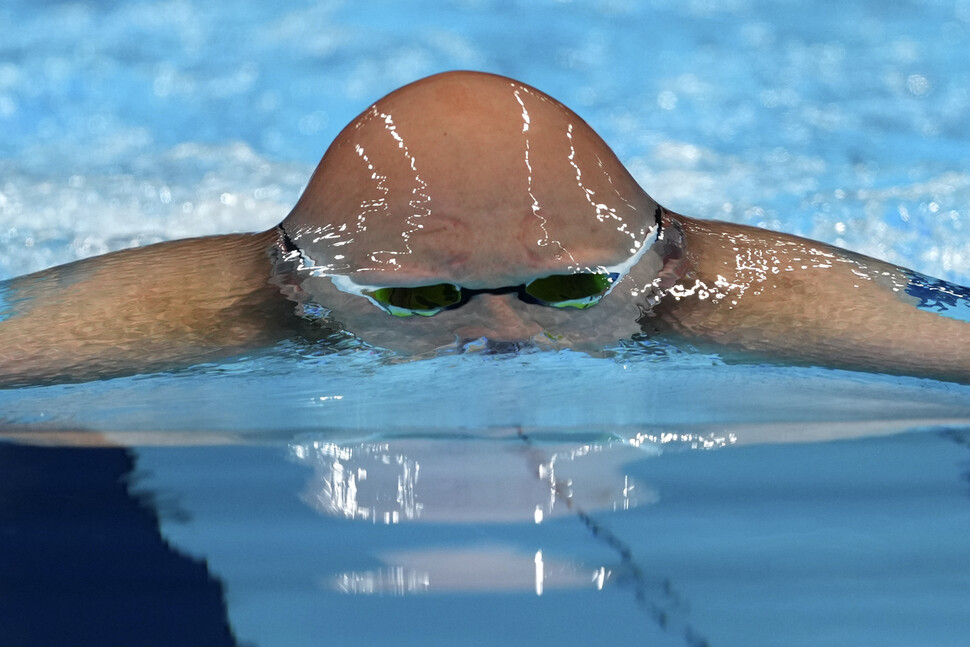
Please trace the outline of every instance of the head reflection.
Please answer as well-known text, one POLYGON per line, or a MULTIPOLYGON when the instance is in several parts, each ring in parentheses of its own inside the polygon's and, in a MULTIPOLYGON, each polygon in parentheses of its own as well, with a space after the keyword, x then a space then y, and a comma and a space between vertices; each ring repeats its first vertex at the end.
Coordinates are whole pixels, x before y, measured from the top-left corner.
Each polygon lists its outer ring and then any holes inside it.
MULTIPOLYGON (((644 455, 644 450, 624 442, 567 443, 531 437, 525 444, 519 435, 495 438, 398 438, 375 442, 343 443, 309 439, 290 446, 293 459, 315 470, 302 495, 304 502, 322 515, 371 524, 434 523, 467 524, 498 523, 522 523, 533 527, 563 516, 625 510, 657 500, 654 493, 623 473, 623 466, 644 455)), ((533 590, 538 595, 551 588, 603 587, 614 571, 607 566, 576 563, 570 559, 516 546, 492 543, 384 552, 376 556, 385 566, 373 570, 339 572, 320 585, 349 594, 408 594, 424 592, 533 590)))
POLYGON ((513 436, 498 440, 469 439, 397 438, 379 442, 337 443, 327 440, 307 440, 291 445, 292 458, 313 468, 314 474, 301 497, 311 507, 324 515, 372 523, 391 524, 410 522, 535 522, 575 513, 576 505, 587 511, 628 509, 655 500, 651 490, 637 486, 621 469, 633 458, 643 458, 643 450, 627 443, 582 443, 540 442, 527 445, 513 436))

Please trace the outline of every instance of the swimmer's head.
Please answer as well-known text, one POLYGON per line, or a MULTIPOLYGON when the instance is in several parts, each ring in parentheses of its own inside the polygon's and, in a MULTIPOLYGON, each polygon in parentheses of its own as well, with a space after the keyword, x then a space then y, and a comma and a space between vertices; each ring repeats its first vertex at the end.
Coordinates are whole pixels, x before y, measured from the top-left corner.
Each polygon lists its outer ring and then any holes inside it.
MULTIPOLYGON (((553 275, 586 274, 619 277, 638 267, 627 281, 626 292, 642 293, 656 276, 662 262, 646 253, 660 233, 660 208, 639 186, 600 137, 575 113, 540 91, 507 78, 482 73, 454 72, 429 77, 393 92, 366 110, 342 131, 325 154, 302 197, 281 225, 288 243, 302 254, 304 296, 333 311, 335 319, 364 339, 387 347, 388 335, 407 339, 408 350, 460 340, 479 337, 509 341, 537 336, 562 340, 589 339, 590 329, 618 326, 613 306, 612 283, 590 297, 600 302, 593 307, 529 302, 530 290, 465 294, 460 305, 450 292, 443 310, 428 316, 390 318, 380 299, 366 298, 382 287, 414 287, 446 284, 470 290, 493 290, 533 284, 534 280, 553 275)), ((624 332, 609 330, 604 334, 617 340, 635 330, 636 308, 627 303, 624 332)))

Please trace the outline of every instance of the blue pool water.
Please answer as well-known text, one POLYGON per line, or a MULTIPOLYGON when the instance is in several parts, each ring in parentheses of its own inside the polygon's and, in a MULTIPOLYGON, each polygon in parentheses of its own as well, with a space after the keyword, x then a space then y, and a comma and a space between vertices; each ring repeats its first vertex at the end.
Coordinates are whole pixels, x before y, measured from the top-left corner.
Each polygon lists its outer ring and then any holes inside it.
MULTIPOLYGON (((715 356, 633 346, 606 360, 571 352, 456 356, 401 364, 359 349, 330 355, 290 342, 237 361, 92 383, 0 391, 0 548, 0 645, 303 645, 321 644, 508 645, 962 645, 970 632, 970 387, 928 380, 808 368, 727 364, 715 356)), ((904 265, 923 275, 970 285, 970 2, 554 1, 208 3, 185 1, 42 3, 13 0, 0 13, 0 280, 118 248, 189 236, 266 229, 283 219, 333 135, 369 102, 411 80, 446 69, 473 68, 513 76, 552 94, 590 121, 653 197, 676 211, 803 234, 904 265)), ((924 306, 966 317, 965 293, 934 292, 930 280, 917 287, 924 306)))

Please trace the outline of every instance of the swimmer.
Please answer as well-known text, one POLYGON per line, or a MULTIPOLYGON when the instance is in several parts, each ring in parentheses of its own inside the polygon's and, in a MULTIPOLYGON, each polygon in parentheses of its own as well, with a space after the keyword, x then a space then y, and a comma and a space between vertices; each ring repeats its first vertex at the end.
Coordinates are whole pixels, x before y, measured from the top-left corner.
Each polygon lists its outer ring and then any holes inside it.
POLYGON ((725 358, 826 366, 970 382, 970 323, 925 308, 925 291, 952 291, 905 269, 814 241, 746 226, 688 218, 658 205, 637 183, 599 136, 572 111, 540 91, 510 79, 484 73, 450 72, 419 80, 384 97, 351 122, 330 146, 291 213, 271 231, 172 241, 86 259, 0 283, 0 385, 17 385, 86 380, 193 365, 238 355, 298 336, 326 344, 330 334, 343 330, 368 344, 418 358, 448 348, 537 346, 599 352, 632 338, 715 351, 725 358))

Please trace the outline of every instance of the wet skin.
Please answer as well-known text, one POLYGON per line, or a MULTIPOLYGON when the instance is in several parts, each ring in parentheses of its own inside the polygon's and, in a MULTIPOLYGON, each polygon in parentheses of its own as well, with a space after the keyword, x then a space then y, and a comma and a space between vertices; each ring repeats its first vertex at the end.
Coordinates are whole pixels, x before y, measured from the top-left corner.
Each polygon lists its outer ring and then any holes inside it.
POLYGON ((924 376, 970 383, 970 324, 916 308, 904 269, 813 241, 744 226, 689 218, 662 208, 642 190, 604 142, 575 113, 539 91, 501 76, 455 71, 423 79, 382 98, 347 126, 328 149, 300 200, 280 226, 263 233, 174 241, 80 261, 0 283, 0 385, 92 379, 181 366, 227 357, 293 337, 323 338, 333 329, 348 330, 367 343, 416 357, 479 339, 597 352, 637 335, 716 351, 725 356, 924 376), (495 291, 539 278, 618 266, 634 257, 637 261, 598 305, 584 309, 552 307, 525 302, 509 291, 479 293, 462 306, 430 316, 392 317, 353 288, 445 284, 495 291))

